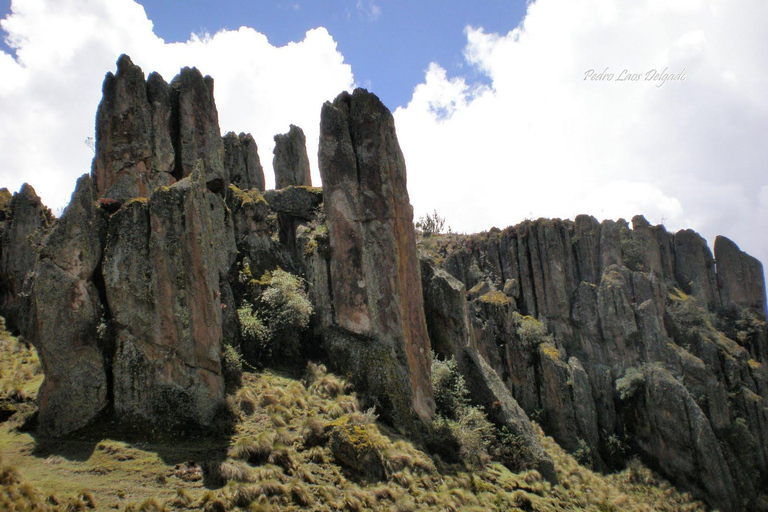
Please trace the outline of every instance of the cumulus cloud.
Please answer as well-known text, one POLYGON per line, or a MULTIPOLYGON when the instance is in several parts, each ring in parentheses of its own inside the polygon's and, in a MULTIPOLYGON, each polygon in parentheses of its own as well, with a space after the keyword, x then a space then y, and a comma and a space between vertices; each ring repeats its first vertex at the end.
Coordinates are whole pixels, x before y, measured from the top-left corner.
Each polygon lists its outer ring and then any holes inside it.
MULTIPOLYGON (((321 104, 353 86, 352 71, 336 48, 336 43, 323 27, 308 31, 303 40, 280 47, 272 46, 264 35, 250 28, 222 31, 213 35, 193 35, 184 43, 167 43, 155 35, 143 7, 132 0, 86 0, 77 2, 14 0, 11 14, 0 22, 6 41, 15 51, 15 56, 0 52, 0 166, 0 184, 16 191, 24 181, 31 183, 47 204, 56 210, 67 203, 77 177, 90 170, 92 151, 83 141, 94 134, 94 118, 105 73, 114 70, 118 55, 126 52, 147 74, 156 70, 169 82, 182 66, 194 66, 215 78, 215 94, 222 131, 251 132, 256 140, 268 183, 274 182, 271 166, 274 134, 286 132, 291 123, 301 126, 306 133, 311 162, 315 161, 321 104)), ((315 165, 312 178, 319 183, 319 175, 315 165)))
POLYGON ((568 217, 587 212, 599 218, 629 218, 641 212, 651 223, 664 223, 670 231, 691 226, 711 240, 719 233, 728 236, 749 252, 768 262, 768 239, 764 235, 768 222, 768 145, 764 144, 768 126, 768 34, 764 29, 768 4, 757 0, 735 3, 725 0, 643 1, 604 0, 539 0, 529 5, 524 23, 505 35, 467 27, 466 62, 490 79, 490 87, 476 86, 459 77, 449 77, 438 64, 431 64, 409 103, 395 112, 398 133, 408 166, 410 197, 418 216, 437 208, 454 230, 469 232, 514 224, 528 217, 568 217), (678 81, 653 80, 654 71, 678 77, 678 81), (603 80, 584 80, 590 69, 594 78, 603 73, 603 80))

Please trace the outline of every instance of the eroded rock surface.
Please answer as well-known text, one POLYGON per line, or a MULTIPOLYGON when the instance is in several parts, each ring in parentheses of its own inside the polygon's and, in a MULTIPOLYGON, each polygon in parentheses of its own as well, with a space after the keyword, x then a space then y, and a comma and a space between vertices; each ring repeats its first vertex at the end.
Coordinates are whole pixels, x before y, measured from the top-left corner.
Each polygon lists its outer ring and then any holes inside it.
POLYGON ((333 305, 334 327, 326 330, 325 343, 332 359, 343 372, 351 371, 358 388, 379 404, 382 414, 398 428, 412 431, 414 416, 426 421, 433 417, 435 404, 430 380, 429 340, 426 327, 413 224, 413 214, 406 187, 405 163, 396 137, 393 116, 375 96, 358 88, 353 94, 343 93, 323 106, 321 117, 320 169, 324 187, 323 192, 330 242, 330 286, 333 305))
POLYGON ((103 244, 106 233, 106 219, 96 204, 97 192, 92 180, 87 175, 80 178, 70 203, 43 245, 36 267, 31 296, 31 310, 28 336, 35 346, 40 357, 45 379, 38 393, 40 431, 46 435, 63 436, 88 424, 106 407, 108 398, 108 383, 105 357, 108 347, 104 346, 98 332, 104 313, 98 287, 103 244))
POLYGON ((181 424, 191 421, 197 424, 210 425, 224 399, 224 384, 221 367, 222 335, 222 316, 220 279, 228 273, 236 254, 231 218, 221 198, 206 189, 202 162, 195 173, 166 189, 156 191, 149 200, 135 200, 125 205, 110 221, 109 240, 105 250, 104 273, 107 300, 113 316, 116 348, 114 359, 114 403, 116 412, 123 417, 135 417, 161 424, 181 424))
POLYGON ((256 189, 262 192, 265 190, 265 181, 263 169, 259 158, 257 146, 251 134, 241 133, 237 135, 233 132, 229 132, 223 137, 224 157, 224 167, 229 175, 230 183, 242 190, 256 189))
MULTIPOLYGON (((592 217, 580 216, 574 221, 539 219, 505 229, 468 236, 446 236, 442 243, 429 242, 443 261, 444 268, 472 292, 466 314, 456 305, 446 303, 428 316, 436 320, 430 330, 437 350, 448 334, 465 332, 471 324, 478 353, 494 369, 526 413, 536 415, 546 432, 566 448, 597 468, 620 467, 630 454, 639 455, 673 481, 722 510, 747 510, 757 502, 759 490, 768 475, 765 446, 768 391, 766 351, 765 289, 762 266, 726 238, 717 238, 716 263, 704 239, 690 229, 671 234, 661 226, 652 226, 641 216, 632 219, 632 229, 624 220, 598 222, 592 217)), ((441 293, 433 284, 424 298, 428 303, 441 293)))
POLYGON ((274 136, 275 143, 273 163, 273 168, 275 173, 276 189, 280 189, 291 186, 312 186, 309 162, 306 146, 306 139, 302 129, 294 125, 290 125, 289 132, 274 136))
POLYGON ((3 217, 3 227, 0 231, 0 313, 5 317, 7 327, 12 331, 24 333, 28 319, 29 297, 31 279, 42 242, 55 221, 50 212, 43 204, 33 188, 25 183, 19 191, 11 197, 6 188, 5 205, 3 217))

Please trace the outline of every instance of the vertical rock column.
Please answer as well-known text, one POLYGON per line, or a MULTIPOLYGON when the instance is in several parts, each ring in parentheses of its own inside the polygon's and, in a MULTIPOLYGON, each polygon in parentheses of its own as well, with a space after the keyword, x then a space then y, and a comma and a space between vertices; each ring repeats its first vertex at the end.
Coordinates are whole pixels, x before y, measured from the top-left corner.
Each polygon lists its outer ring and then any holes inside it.
POLYGON ((280 189, 292 186, 312 186, 306 146, 306 139, 302 129, 294 125, 290 125, 289 133, 275 135, 274 139, 275 143, 273 165, 276 182, 275 188, 280 189))
POLYGON ((218 408, 224 402, 224 382, 221 369, 222 315, 220 280, 232 264, 236 253, 230 215, 221 198, 206 189, 204 172, 201 161, 193 174, 168 188, 157 190, 150 199, 129 202, 111 218, 103 268, 107 298, 112 312, 116 336, 116 350, 113 369, 115 410, 121 417, 138 418, 164 425, 211 424, 218 408))
POLYGON ((7 325, 10 330, 24 334, 28 318, 28 292, 40 247, 54 220, 50 212, 43 204, 33 188, 25 183, 9 202, 5 227, 0 234, 0 313, 5 317, 7 325))
POLYGON ((96 119, 96 154, 93 161, 92 175, 99 195, 123 202, 135 197, 149 195, 155 187, 174 183, 174 152, 170 132, 171 109, 168 85, 158 73, 152 73, 146 83, 142 69, 135 65, 127 55, 122 55, 117 62, 117 74, 107 73, 103 85, 103 97, 98 109, 96 119))
POLYGON ((413 227, 413 213, 407 193, 405 163, 397 139, 392 115, 376 96, 358 88, 353 94, 343 93, 323 106, 321 117, 320 170, 324 187, 324 199, 330 238, 330 270, 334 325, 323 334, 326 347, 341 371, 350 372, 355 383, 377 404, 382 415, 402 430, 412 430, 414 415, 423 420, 432 419, 434 412, 434 400, 430 377, 430 347, 426 326, 413 227))
POLYGON ((108 382, 103 353, 97 331, 103 312, 98 290, 96 286, 106 228, 106 222, 96 203, 96 189, 88 175, 80 178, 70 203, 42 248, 36 268, 36 275, 32 290, 29 336, 39 353, 45 378, 38 394, 40 431, 45 435, 62 436, 87 425, 108 403, 108 382))

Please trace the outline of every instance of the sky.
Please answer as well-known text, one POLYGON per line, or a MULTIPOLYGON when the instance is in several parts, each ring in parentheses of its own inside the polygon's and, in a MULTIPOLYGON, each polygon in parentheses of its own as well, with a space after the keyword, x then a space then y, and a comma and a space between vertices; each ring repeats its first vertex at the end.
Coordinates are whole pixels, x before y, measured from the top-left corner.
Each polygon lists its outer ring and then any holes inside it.
POLYGON ((559 0, 463 2, 456 0, 350 0, 329 2, 265 1, 4 0, 0 4, 0 185, 14 191, 28 181, 55 212, 66 204, 78 176, 89 171, 93 152, 83 141, 94 133, 94 118, 105 73, 114 70, 118 55, 126 52, 147 74, 157 70, 169 82, 182 66, 194 66, 213 77, 221 130, 253 133, 269 185, 275 182, 271 169, 273 137, 295 123, 305 129, 314 183, 320 182, 316 156, 321 104, 342 91, 364 86, 379 96, 392 111, 408 170, 408 190, 417 217, 436 210, 455 232, 475 232, 540 217, 572 218, 581 213, 615 219, 642 214, 653 224, 663 223, 670 231, 691 227, 711 241, 722 233, 764 262, 768 262, 768 47, 768 3, 763 0, 559 0))

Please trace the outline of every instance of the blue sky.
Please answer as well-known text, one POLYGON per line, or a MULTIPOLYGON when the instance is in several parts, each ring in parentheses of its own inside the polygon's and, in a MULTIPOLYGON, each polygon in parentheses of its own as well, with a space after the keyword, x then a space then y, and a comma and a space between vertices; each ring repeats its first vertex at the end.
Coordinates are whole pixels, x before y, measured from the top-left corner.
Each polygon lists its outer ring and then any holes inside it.
MULTIPOLYGON (((319 26, 326 27, 337 42, 339 50, 353 69, 357 83, 376 92, 391 109, 407 104, 416 85, 421 81, 430 62, 438 62, 451 74, 465 74, 474 81, 488 83, 487 77, 467 66, 462 55, 466 40, 464 29, 468 26, 483 27, 488 31, 505 33, 515 28, 525 16, 526 0, 467 2, 452 0, 425 0, 421 1, 393 0, 351 0, 326 2, 294 0, 265 1, 241 0, 223 0, 215 2, 208 0, 169 1, 165 0, 138 0, 154 24, 154 32, 167 42, 185 42, 191 34, 215 33, 223 29, 236 29, 242 26, 249 26, 266 35, 272 45, 279 46, 302 40, 306 31, 319 26)), ((10 13, 10 0, 2 0, 0 18, 10 13)), ((11 50, 3 43, 6 51, 11 50)))
POLYGON ((197 0, 178 2, 144 0, 140 2, 155 25, 155 32, 169 42, 187 40, 191 32, 216 32, 221 29, 236 29, 243 25, 252 27, 266 35, 272 44, 278 46, 301 40, 308 29, 325 26, 337 42, 339 50, 352 68, 358 83, 375 91, 391 109, 407 104, 416 85, 421 81, 430 62, 439 62, 452 74, 469 72, 474 80, 485 81, 486 77, 466 67, 462 53, 466 42, 463 29, 467 26, 481 26, 490 31, 506 33, 516 27, 525 14, 525 0, 514 0, 471 2, 452 0, 368 0, 357 2, 353 0, 325 2, 295 0, 291 1, 256 1, 228 0, 216 2, 197 0))
POLYGON ((768 126, 768 3, 764 0, 553 0, 481 2, 354 0, 331 2, 170 2, 109 0, 0 0, 0 91, 0 185, 16 191, 27 181, 55 211, 65 206, 78 176, 89 171, 93 152, 83 141, 94 134, 94 115, 101 96, 101 83, 121 53, 128 53, 147 75, 154 70, 170 81, 182 66, 194 66, 215 78, 215 97, 222 131, 251 132, 257 142, 268 185, 274 181, 271 171, 273 137, 297 123, 306 133, 313 180, 320 184, 316 158, 321 105, 342 91, 363 85, 381 97, 393 113, 408 172, 408 191, 417 217, 436 209, 456 232, 472 232, 516 224, 526 218, 549 217, 572 218, 581 213, 612 220, 642 214, 653 224, 663 223, 669 231, 692 227, 710 240, 723 233, 747 251, 768 262, 768 145, 764 144, 768 126), (586 79, 606 69, 605 80, 586 79), (622 81, 625 72, 639 79, 622 81), (678 77, 664 81, 653 76, 678 77))

